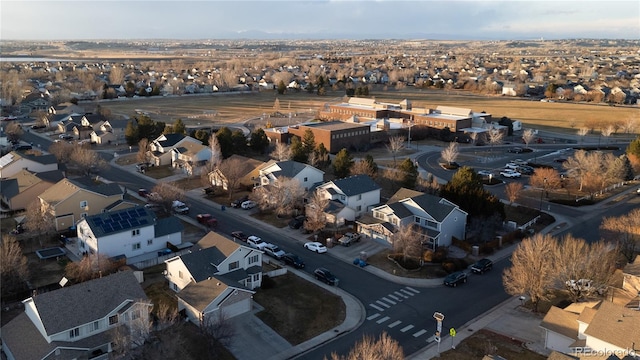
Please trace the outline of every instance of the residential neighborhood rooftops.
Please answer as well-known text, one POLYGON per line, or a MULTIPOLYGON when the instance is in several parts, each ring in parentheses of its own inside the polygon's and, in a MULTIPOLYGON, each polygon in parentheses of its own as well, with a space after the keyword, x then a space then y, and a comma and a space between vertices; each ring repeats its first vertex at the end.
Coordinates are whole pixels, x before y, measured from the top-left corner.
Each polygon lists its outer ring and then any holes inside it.
POLYGON ((338 188, 347 196, 352 196, 365 193, 379 189, 381 187, 367 175, 363 174, 356 175, 332 181, 334 185, 338 188))
POLYGON ((88 216, 84 219, 93 232, 95 237, 99 237, 117 233, 154 224, 155 218, 153 212, 144 207, 134 207, 112 212, 106 212, 94 215, 88 216))
POLYGON ((640 311, 606 301, 602 302, 589 324, 584 333, 600 340, 614 345, 624 349, 637 349, 638 344, 640 344, 640 311))
POLYGON ((540 326, 544 328, 565 336, 569 338, 576 338, 578 334, 578 314, 565 311, 559 307, 552 306, 545 316, 540 326))
POLYGON ((181 221, 177 218, 173 216, 169 216, 171 217, 157 219, 154 228, 154 233, 156 238, 162 236, 171 234, 183 231, 184 227, 181 221))
POLYGON ((164 147, 170 147, 176 144, 186 136, 183 134, 175 133, 172 133, 168 134, 164 134, 155 140, 162 145, 164 147))

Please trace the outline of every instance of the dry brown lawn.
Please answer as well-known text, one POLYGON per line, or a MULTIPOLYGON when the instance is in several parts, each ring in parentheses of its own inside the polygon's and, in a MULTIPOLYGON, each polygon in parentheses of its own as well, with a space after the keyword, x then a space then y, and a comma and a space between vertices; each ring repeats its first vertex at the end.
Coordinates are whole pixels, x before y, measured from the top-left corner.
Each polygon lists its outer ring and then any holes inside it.
POLYGON ((483 359, 484 356, 490 354, 495 355, 499 355, 506 359, 533 360, 545 360, 546 356, 541 355, 525 348, 523 342, 483 329, 481 329, 471 336, 464 340, 459 344, 455 344, 456 348, 445 351, 443 350, 452 347, 449 339, 445 340, 440 346, 443 351, 440 355, 440 359, 447 360, 468 360, 483 359))

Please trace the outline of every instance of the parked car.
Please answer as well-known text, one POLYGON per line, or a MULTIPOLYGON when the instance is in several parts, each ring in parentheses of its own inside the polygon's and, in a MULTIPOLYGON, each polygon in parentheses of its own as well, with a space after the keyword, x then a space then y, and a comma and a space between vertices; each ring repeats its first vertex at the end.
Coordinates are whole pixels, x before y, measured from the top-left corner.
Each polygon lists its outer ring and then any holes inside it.
POLYGON ((508 149, 508 152, 511 153, 523 153, 524 151, 524 149, 520 147, 514 147, 516 148, 512 148, 508 149))
POLYGON ((252 209, 257 206, 257 203, 253 201, 249 200, 247 200, 241 204, 241 208, 247 210, 252 209))
POLYGON ((471 271, 474 273, 481 274, 492 269, 493 263, 490 259, 484 258, 474 263, 471 267, 471 271))
POLYGON ((508 169, 506 169, 500 172, 500 174, 501 176, 509 178, 520 178, 522 174, 514 170, 508 169))
POLYGON ((527 175, 531 175, 534 173, 534 169, 532 167, 528 166, 518 166, 516 169, 516 171, 521 173, 522 174, 527 175))
POLYGON ((148 198, 149 192, 147 189, 143 188, 139 188, 138 191, 138 195, 146 198, 147 196, 148 198))
POLYGON ((505 165, 506 170, 507 169, 511 169, 515 170, 519 165, 515 163, 511 162, 510 162, 505 165))
POLYGON ((183 215, 187 215, 188 214, 190 210, 188 206, 184 203, 180 201, 176 200, 172 202, 172 210, 177 214, 183 215))
POLYGON ((254 235, 252 235, 247 238, 247 244, 252 247, 260 250, 264 250, 264 249, 267 244, 267 243, 262 240, 261 238, 254 235))
POLYGON ((248 194, 244 196, 231 202, 230 206, 234 208, 240 208, 242 203, 243 203, 249 200, 248 194))
POLYGON ((215 194, 215 187, 211 186, 213 187, 208 187, 203 189, 203 191, 205 194, 206 195, 211 195, 215 194))
POLYGON ((338 239, 338 243, 339 243, 344 246, 349 246, 353 243, 360 241, 361 235, 356 233, 348 232, 338 239))
POLYGON ((327 247, 322 244, 318 242, 308 242, 304 244, 304 248, 317 253, 326 253, 327 251, 327 247))
POLYGON ((231 234, 234 239, 234 240, 238 240, 243 242, 247 242, 248 236, 243 233, 243 231, 235 231, 231 233, 231 234))
POLYGON ((516 160, 512 160, 511 163, 513 163, 517 165, 522 165, 520 166, 528 165, 528 161, 520 159, 514 159, 516 160))
POLYGON ((35 124, 30 126, 31 129, 41 129, 46 128, 46 125, 42 124, 35 124))
POLYGON ((301 228, 304 224, 305 218, 305 216, 297 216, 290 221, 288 225, 291 229, 297 229, 301 228))
POLYGON ((19 146, 15 147, 15 150, 19 150, 23 151, 30 150, 34 147, 31 145, 17 145, 19 146))
POLYGON ((149 168, 155 166, 151 163, 147 163, 149 162, 145 163, 140 163, 136 164, 136 170, 139 172, 143 173, 149 168))
POLYGON ((467 281, 467 275, 465 272, 461 271, 457 271, 450 274, 444 278, 444 285, 449 286, 455 287, 460 283, 466 283, 467 281))
POLYGON ((488 170, 481 170, 477 172, 477 174, 483 177, 487 177, 494 176, 492 172, 488 170))
POLYGON ((305 267, 305 264, 301 258, 294 254, 290 253, 285 253, 281 258, 281 259, 286 265, 290 265, 300 269, 305 267))
POLYGON ((276 245, 275 244, 267 243, 269 244, 265 245, 264 250, 266 254, 271 256, 276 259, 281 259, 285 254, 285 252, 276 245))
POLYGON ((212 216, 211 214, 206 213, 204 214, 198 214, 196 215, 196 219, 199 223, 204 225, 210 228, 215 228, 217 225, 217 219, 212 216))
POLYGON ((73 138, 73 136, 66 134, 60 134, 59 137, 59 139, 66 140, 72 140, 73 138))
POLYGON ((14 235, 18 235, 24 233, 24 227, 20 224, 18 224, 15 229, 11 230, 10 233, 10 234, 14 235))
POLYGON ((333 286, 337 285, 339 280, 327 269, 325 268, 318 268, 314 270, 314 272, 315 278, 320 281, 322 281, 329 285, 333 286))

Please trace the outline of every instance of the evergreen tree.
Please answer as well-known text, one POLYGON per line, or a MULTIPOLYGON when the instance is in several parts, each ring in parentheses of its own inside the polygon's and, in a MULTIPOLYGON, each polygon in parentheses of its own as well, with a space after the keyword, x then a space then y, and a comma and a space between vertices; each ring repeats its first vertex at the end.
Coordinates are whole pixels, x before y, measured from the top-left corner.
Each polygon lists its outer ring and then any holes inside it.
POLYGON ((376 162, 374 160, 373 156, 369 154, 367 154, 364 159, 364 161, 368 163, 374 174, 377 174, 378 172, 378 166, 376 162))
POLYGON ((186 134, 186 126, 182 121, 179 117, 173 125, 173 133, 180 134, 186 134))
POLYGON ((223 158, 227 158, 233 154, 233 138, 232 140, 233 135, 230 129, 226 127, 221 127, 216 133, 216 137, 220 146, 220 150, 222 154, 223 158))
POLYGON ((329 156, 328 150, 325 147, 323 143, 319 143, 314 150, 314 155, 318 162, 319 166, 323 167, 327 166, 330 161, 329 156))
POLYGON ((308 161, 308 155, 305 153, 303 145, 301 141, 298 137, 294 136, 295 137, 292 137, 290 146, 292 158, 290 158, 294 161, 305 163, 308 161))
POLYGON ((207 146, 209 145, 208 142, 209 136, 210 136, 208 131, 203 129, 197 129, 192 136, 203 143, 203 145, 207 146))
POLYGON ((619 157, 623 164, 624 171, 623 180, 628 181, 633 180, 634 176, 633 168, 631 163, 627 155, 624 154, 619 157))
POLYGON ((286 92, 286 84, 281 80, 277 85, 277 90, 278 94, 282 95, 283 94, 286 92))
POLYGON ((407 158, 399 165, 399 169, 402 174, 402 178, 401 185, 406 188, 413 189, 415 188, 418 176, 418 170, 414 163, 411 159, 407 158))
POLYGON ((496 196, 483 188, 482 179, 472 168, 466 166, 461 168, 455 173, 450 181, 440 189, 440 196, 460 206, 460 208, 468 213, 470 217, 487 218, 496 215, 501 219, 505 219, 505 211, 504 206, 496 196))
POLYGON ((640 159, 640 137, 638 137, 630 143, 626 150, 626 154, 635 156, 638 159, 640 159))
POLYGON ((132 146, 138 144, 139 139, 138 130, 134 123, 134 120, 130 120, 127 124, 126 128, 125 129, 125 138, 128 145, 132 146))
POLYGON ((337 179, 347 177, 350 173, 351 167, 353 166, 354 162, 352 157, 347 150, 348 149, 343 148, 336 156, 334 160, 333 165, 334 174, 337 179))
POLYGON ((249 144, 250 148, 257 153, 262 154, 268 148, 269 144, 269 140, 266 134, 262 128, 257 128, 259 129, 254 130, 251 136, 249 144))
POLYGON ((302 146, 305 157, 309 158, 308 157, 316 147, 315 137, 313 133, 310 129, 306 129, 303 135, 302 142, 302 146))
POLYGON ((241 130, 237 130, 232 133, 231 141, 232 139, 232 153, 239 154, 243 155, 246 154, 248 147, 247 139, 243 132, 241 130))

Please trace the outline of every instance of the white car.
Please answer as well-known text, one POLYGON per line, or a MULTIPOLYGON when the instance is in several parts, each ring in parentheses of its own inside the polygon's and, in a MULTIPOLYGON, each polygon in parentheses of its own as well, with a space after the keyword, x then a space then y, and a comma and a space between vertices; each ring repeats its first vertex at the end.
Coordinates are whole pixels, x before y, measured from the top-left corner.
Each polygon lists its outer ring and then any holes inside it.
POLYGON ((327 251, 327 247, 322 244, 318 242, 308 242, 304 244, 304 247, 309 250, 318 253, 326 253, 327 251))
POLYGON ((247 238, 247 244, 252 247, 260 250, 264 250, 268 243, 264 242, 261 238, 254 235, 252 235, 247 238))
POLYGON ((500 175, 507 178, 520 178, 522 174, 514 170, 508 169, 506 169, 502 171, 501 170, 500 175))
POLYGON ((516 170, 519 165, 513 162, 512 162, 505 164, 505 168, 510 169, 516 170))
POLYGON ((255 207, 256 207, 257 203, 253 201, 249 200, 247 201, 246 201, 241 204, 241 208, 246 210, 251 209, 255 207))
POLYGON ((488 177, 493 175, 491 171, 487 170, 481 170, 477 172, 477 174, 484 177, 488 177))

